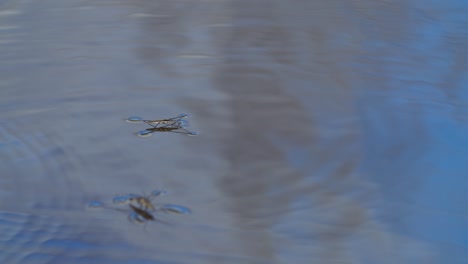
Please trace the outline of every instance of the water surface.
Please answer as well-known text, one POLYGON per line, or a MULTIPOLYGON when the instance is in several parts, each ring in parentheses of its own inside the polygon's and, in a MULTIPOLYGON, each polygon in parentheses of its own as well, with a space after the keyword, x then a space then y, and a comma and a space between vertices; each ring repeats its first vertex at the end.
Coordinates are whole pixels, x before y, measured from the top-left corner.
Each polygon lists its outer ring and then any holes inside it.
POLYGON ((365 1, 345 0, 319 1, 233 0, 229 1, 135 0, 58 1, 0 1, 0 234, 0 263, 385 263, 468 263, 467 157, 468 135, 467 87, 468 5, 463 1, 365 1), (139 224, 128 221, 129 211, 90 209, 89 202, 113 203, 111 198, 128 193, 147 194, 156 189, 168 191, 168 195, 155 198, 159 204, 186 206, 191 215, 160 214, 162 222, 139 224), (143 139, 134 133, 146 128, 145 124, 124 122, 130 116, 156 120, 190 112, 190 129, 200 133, 195 137, 172 133, 157 133, 143 139))

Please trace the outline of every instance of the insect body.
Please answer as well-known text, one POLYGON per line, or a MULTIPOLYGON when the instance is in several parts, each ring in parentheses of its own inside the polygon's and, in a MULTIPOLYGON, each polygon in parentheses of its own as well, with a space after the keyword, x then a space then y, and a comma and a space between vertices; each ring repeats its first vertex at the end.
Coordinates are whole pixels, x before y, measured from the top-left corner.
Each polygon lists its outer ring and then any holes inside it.
POLYGON ((160 127, 158 126, 167 127, 175 127, 180 128, 182 125, 183 124, 182 119, 188 116, 187 114, 181 114, 176 117, 165 119, 147 120, 143 120, 145 123, 155 128, 160 127))
POLYGON ((141 196, 137 196, 135 197, 131 197, 129 200, 130 202, 134 202, 140 206, 138 207, 144 210, 149 210, 155 211, 155 209, 149 197, 141 196))
POLYGON ((131 204, 129 204, 130 208, 134 211, 133 212, 137 214, 137 216, 142 218, 142 221, 140 222, 149 221, 154 221, 155 219, 153 215, 147 211, 137 207, 131 204))
POLYGON ((89 208, 104 208, 118 211, 128 213, 128 219, 132 222, 136 222, 144 224, 149 221, 153 221, 165 224, 170 224, 157 218, 155 213, 167 213, 190 214, 191 210, 188 208, 180 205, 170 204, 153 204, 152 199, 159 196, 167 194, 165 191, 156 189, 152 191, 149 195, 133 194, 131 193, 117 196, 112 199, 113 204, 118 205, 126 205, 126 208, 107 205, 99 201, 91 201, 88 205, 89 208))
POLYGON ((197 133, 190 131, 186 129, 186 120, 181 120, 189 116, 186 114, 181 114, 172 118, 161 119, 149 120, 145 120, 139 117, 131 117, 126 120, 131 123, 143 122, 149 125, 151 127, 144 130, 139 131, 137 134, 138 136, 143 137, 151 136, 155 132, 168 132, 184 134, 189 135, 197 135, 197 133))

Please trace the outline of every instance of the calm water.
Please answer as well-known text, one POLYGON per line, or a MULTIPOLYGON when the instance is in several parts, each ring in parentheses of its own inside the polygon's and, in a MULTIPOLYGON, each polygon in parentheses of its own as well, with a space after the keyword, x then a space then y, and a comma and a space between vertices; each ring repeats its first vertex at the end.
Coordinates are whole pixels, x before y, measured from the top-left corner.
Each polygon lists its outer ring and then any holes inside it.
POLYGON ((0 234, 0 263, 158 263, 319 263, 342 264, 468 263, 468 72, 468 5, 467 1, 281 0, 81 0, 0 0, 0 234), (113 197, 130 193, 148 194, 156 188, 168 193, 155 199, 156 203, 185 206, 191 215, 157 214, 161 221, 139 224, 128 221, 129 208, 112 205, 113 197), (190 129, 200 133, 194 137, 172 133, 156 133, 144 139, 135 135, 146 126, 123 121, 132 115, 150 119, 171 117, 189 112, 190 129), (89 202, 104 204, 107 208, 89 208, 89 202))

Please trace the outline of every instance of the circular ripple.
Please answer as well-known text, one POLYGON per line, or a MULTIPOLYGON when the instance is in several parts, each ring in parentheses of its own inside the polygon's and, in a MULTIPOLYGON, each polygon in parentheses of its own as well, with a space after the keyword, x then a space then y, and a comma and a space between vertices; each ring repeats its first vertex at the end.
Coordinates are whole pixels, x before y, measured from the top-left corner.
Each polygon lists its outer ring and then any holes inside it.
POLYGON ((189 127, 189 123, 188 120, 181 120, 177 122, 177 125, 181 127, 189 127))
POLYGON ((162 196, 167 194, 167 192, 163 190, 154 190, 151 192, 151 196, 155 197, 158 196, 162 196))
POLYGON ((159 209, 165 212, 175 213, 180 214, 191 214, 191 209, 188 208, 180 205, 170 204, 166 204, 162 206, 159 209))
POLYGON ((200 134, 197 132, 188 131, 190 132, 186 134, 189 136, 196 136, 200 134))
POLYGON ((128 118, 127 117, 126 122, 133 123, 138 123, 143 121, 144 120, 140 117, 136 116, 133 116, 128 118))
POLYGON ((100 208, 104 207, 104 203, 103 203, 99 201, 92 201, 88 203, 87 206, 89 208, 100 208))
POLYGON ((144 130, 137 132, 137 135, 140 137, 148 137, 152 135, 152 132, 147 130, 144 130))
POLYGON ((140 197, 139 195, 131 194, 127 194, 123 195, 115 196, 112 201, 115 204, 125 204, 129 203, 131 199, 136 197, 140 197))

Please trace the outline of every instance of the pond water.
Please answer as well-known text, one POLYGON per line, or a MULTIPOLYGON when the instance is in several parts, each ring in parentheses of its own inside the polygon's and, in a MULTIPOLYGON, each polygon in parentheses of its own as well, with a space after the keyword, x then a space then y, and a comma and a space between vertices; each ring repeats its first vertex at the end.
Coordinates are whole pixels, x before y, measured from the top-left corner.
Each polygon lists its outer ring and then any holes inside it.
POLYGON ((0 199, 0 263, 146 263, 393 263, 468 263, 468 74, 468 1, 285 0, 74 0, 0 0, 0 199), (113 204, 112 199, 128 194, 149 195, 154 189, 167 191, 153 201, 181 214, 155 213, 157 220, 140 224, 128 220, 131 208, 113 204), (150 133, 151 137, 140 137, 136 134, 149 126, 141 122, 128 123, 127 118, 164 119, 188 112, 188 126, 197 136, 172 133, 150 133))

